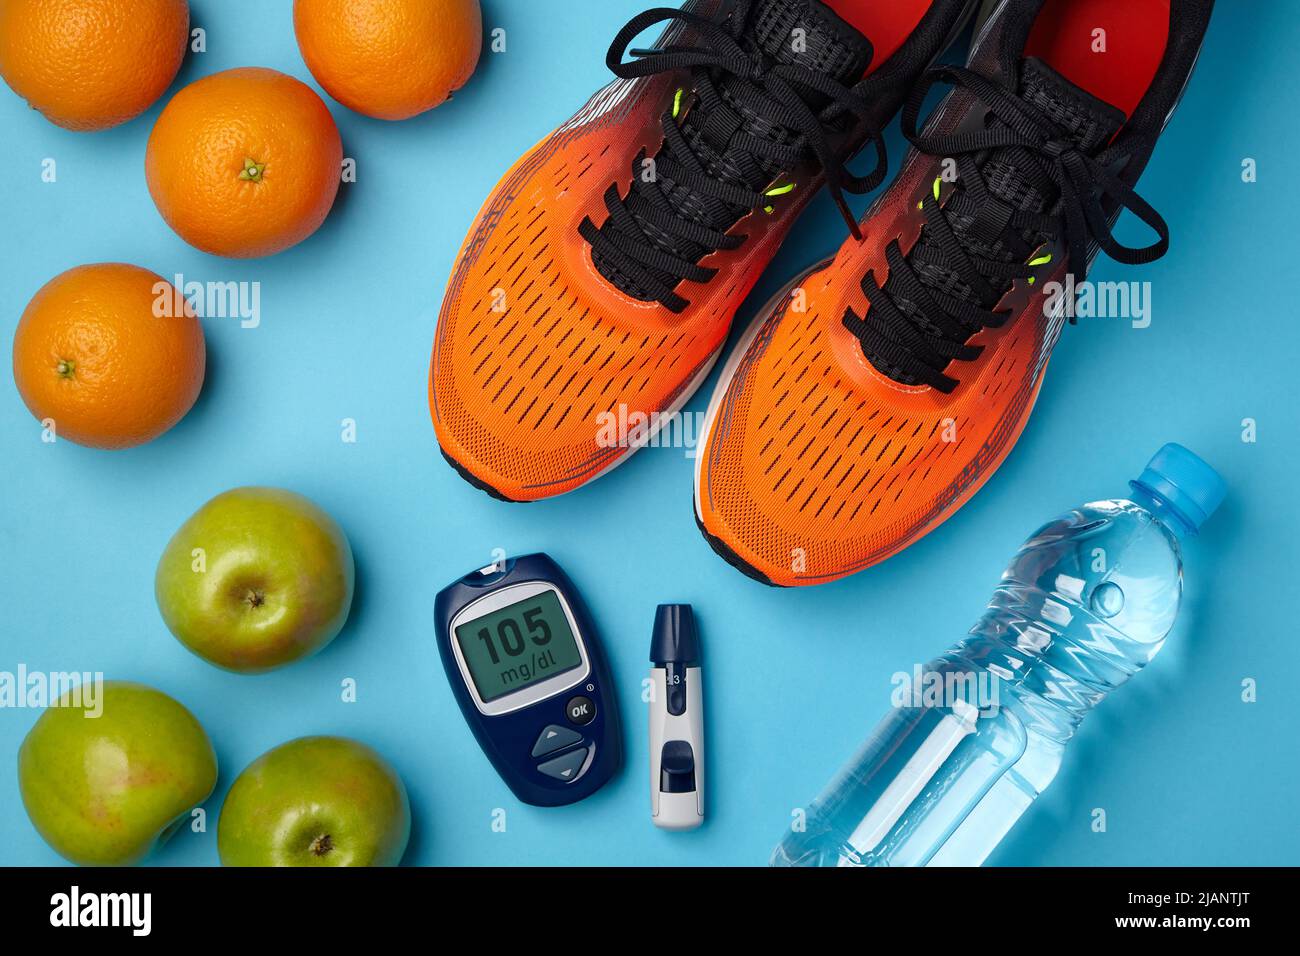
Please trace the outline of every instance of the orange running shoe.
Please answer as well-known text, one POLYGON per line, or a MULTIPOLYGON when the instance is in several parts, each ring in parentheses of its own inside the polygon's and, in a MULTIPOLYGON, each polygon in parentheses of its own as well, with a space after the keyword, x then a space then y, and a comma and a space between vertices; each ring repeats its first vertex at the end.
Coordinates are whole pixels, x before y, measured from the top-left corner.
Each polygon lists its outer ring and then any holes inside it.
POLYGON ((706 416, 696 468, 695 507, 700 528, 719 554, 750 575, 772 585, 807 585, 843 577, 892 556, 930 531, 961 507, 1002 463, 1026 424, 1063 322, 1073 316, 1073 293, 1099 248, 1122 263, 1145 263, 1163 254, 1169 244, 1166 223, 1133 189, 1190 76, 1209 20, 1213 0, 1002 0, 977 36, 968 69, 945 66, 929 72, 903 108, 903 130, 917 148, 861 224, 862 241, 847 241, 834 259, 804 273, 760 313, 725 367, 706 416), (1110 230, 1122 208, 1130 210, 1159 236, 1155 243, 1139 250, 1118 244, 1110 230), (921 133, 916 129, 923 99, 936 82, 954 86, 921 133), (1095 54, 1096 30, 1105 30, 1108 55, 1095 54))
POLYGON ((488 199, 463 246, 443 304, 433 350, 429 388, 435 431, 444 455, 467 480, 501 499, 532 500, 570 491, 616 466, 675 414, 709 373, 738 308, 813 194, 825 183, 854 229, 842 193, 867 191, 884 179, 885 159, 879 128, 895 114, 912 83, 957 33, 973 3, 963 0, 699 0, 679 10, 654 9, 633 19, 614 39, 607 61, 618 79, 516 164, 488 199), (623 63, 624 50, 643 30, 668 23, 659 44, 623 63), (844 162, 866 144, 873 144, 877 166, 865 178, 849 174, 844 162), (631 434, 619 434, 615 423, 632 422, 631 434))

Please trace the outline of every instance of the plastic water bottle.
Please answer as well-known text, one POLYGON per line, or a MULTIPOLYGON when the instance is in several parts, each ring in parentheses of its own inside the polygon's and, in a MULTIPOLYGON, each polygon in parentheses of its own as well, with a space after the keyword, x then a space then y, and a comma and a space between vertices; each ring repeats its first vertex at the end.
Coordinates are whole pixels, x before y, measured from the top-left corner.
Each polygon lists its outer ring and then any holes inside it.
POLYGON ((983 617, 960 644, 922 669, 895 693, 895 708, 852 760, 808 810, 805 827, 794 829, 774 851, 772 865, 843 866, 980 865, 1058 772, 1065 746, 1086 714, 1156 656, 1175 622, 1182 591, 1180 539, 1193 535, 1224 499, 1225 483, 1209 465, 1179 444, 1163 446, 1131 488, 1129 498, 1087 504, 1046 524, 1025 543, 1008 567, 983 617))

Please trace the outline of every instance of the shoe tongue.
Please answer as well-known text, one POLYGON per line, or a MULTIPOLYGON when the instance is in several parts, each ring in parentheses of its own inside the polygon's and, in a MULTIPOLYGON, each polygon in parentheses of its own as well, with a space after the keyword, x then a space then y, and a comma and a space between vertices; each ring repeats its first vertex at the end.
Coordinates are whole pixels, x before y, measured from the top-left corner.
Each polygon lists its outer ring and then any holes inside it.
MULTIPOLYGON (((858 82, 873 58, 871 43, 820 0, 757 0, 748 16, 740 42, 749 51, 758 50, 779 63, 794 64, 829 76, 847 86, 858 82)), ((757 188, 767 185, 780 170, 772 162, 748 155, 745 149, 734 144, 734 129, 728 127, 728 138, 715 137, 708 111, 696 110, 683 122, 683 132, 709 173, 723 181, 757 188)), ((718 93, 739 120, 739 128, 752 137, 788 144, 793 136, 773 117, 752 112, 736 94, 750 80, 729 74, 718 81, 718 93)), ((684 217, 724 229, 734 220, 736 211, 699 199, 689 189, 665 182, 663 193, 684 217)), ((812 109, 821 110, 828 102, 820 93, 805 90, 801 94, 812 109)), ((675 250, 689 260, 695 257, 696 249, 675 250)))
MULTIPOLYGON (((868 39, 844 21, 821 0, 755 0, 738 41, 751 54, 758 50, 777 63, 798 65, 830 77, 848 87, 859 81, 872 61, 873 49, 868 39)), ((773 161, 751 154, 735 141, 735 133, 742 130, 750 136, 789 146, 796 135, 773 117, 759 114, 744 105, 743 88, 751 79, 728 74, 718 78, 717 91, 725 106, 734 113, 737 124, 712 122, 709 109, 693 108, 682 123, 682 136, 708 174, 724 182, 761 190, 782 170, 773 161)), ((684 219, 725 231, 748 210, 731 207, 721 200, 700 195, 686 185, 661 175, 656 183, 665 201, 684 219)), ((628 208, 647 238, 664 251, 686 261, 697 262, 708 250, 691 241, 667 235, 644 214, 642 201, 630 194, 628 208)), ((637 298, 646 298, 643 292, 600 255, 594 256, 595 266, 617 286, 637 298)), ((817 92, 800 91, 812 110, 821 110, 828 101, 817 92)), ((659 273, 669 285, 675 284, 671 275, 659 273)), ((603 228, 612 230, 611 219, 603 228)))
POLYGON ((1084 152, 1093 153, 1108 142, 1124 125, 1126 117, 1122 111, 1099 99, 1072 83, 1038 58, 1028 58, 1023 61, 1020 80, 1020 95, 1024 100, 1044 113, 1065 130, 1084 152))
MULTIPOLYGON (((1021 98, 1055 122, 1083 152, 1094 156, 1127 122, 1123 112, 1082 90, 1036 57, 1022 60, 1018 93, 1021 98)), ((988 191, 1012 209, 1038 214, 1045 213, 1057 197, 1042 195, 1027 176, 1015 149, 994 150, 984 161, 981 169, 988 191)), ((1004 208, 988 203, 977 212, 963 216, 951 212, 948 219, 964 248, 985 257, 1010 263, 1014 260, 1001 237, 1007 221, 1004 208)), ((976 294, 948 263, 945 253, 931 234, 924 231, 909 256, 921 282, 927 287, 976 304, 976 294)), ((902 310, 924 327, 929 321, 920 309, 890 279, 885 284, 902 310)), ((915 381, 868 355, 879 368, 903 382, 915 385, 915 381)), ((1032 246, 1037 238, 1026 232, 1021 237, 1032 246)), ((991 280, 992 286, 1005 290, 1009 283, 991 280)))
MULTIPOLYGON (((1018 92, 1021 98, 1055 122, 1083 152, 1094 156, 1127 122, 1124 113, 1081 89, 1037 58, 1022 60, 1018 92)), ((984 159, 981 171, 989 192, 1012 209, 1039 214, 1046 212, 1056 197, 1043 196, 1026 175, 1016 148, 997 149, 984 159)), ((1012 264, 1015 258, 1001 237, 1008 221, 1004 210, 994 203, 987 203, 975 212, 962 215, 950 212, 947 219, 964 248, 983 257, 1012 264)), ((926 229, 908 256, 923 286, 977 305, 978 295, 952 267, 941 245, 926 229)), ((884 286, 901 310, 923 329, 934 326, 921 307, 912 302, 891 275, 884 286)), ((905 384, 917 384, 917 380, 895 368, 879 357, 868 354, 868 359, 886 374, 905 384)), ((1011 284, 1005 280, 990 280, 990 284, 1003 292, 1011 284)), ((1038 238, 1025 231, 1020 236, 1031 247, 1038 238)))
MULTIPOLYGON (((1085 153, 1095 154, 1110 141, 1126 122, 1124 113, 1072 83, 1044 62, 1033 57, 1022 60, 1019 91, 1021 98, 1048 117, 1085 153)), ((987 161, 984 169, 990 192, 1014 208, 1024 211, 1044 212, 1048 201, 1031 186, 1019 167, 1003 154, 993 156, 987 161)), ((993 235, 984 233, 977 225, 976 232, 985 235, 991 241, 993 235)))
POLYGON ((863 76, 871 62, 873 50, 868 39, 838 16, 833 10, 820 0, 759 0, 752 15, 750 31, 759 50, 780 63, 797 64, 830 76, 848 85, 855 83, 863 76))

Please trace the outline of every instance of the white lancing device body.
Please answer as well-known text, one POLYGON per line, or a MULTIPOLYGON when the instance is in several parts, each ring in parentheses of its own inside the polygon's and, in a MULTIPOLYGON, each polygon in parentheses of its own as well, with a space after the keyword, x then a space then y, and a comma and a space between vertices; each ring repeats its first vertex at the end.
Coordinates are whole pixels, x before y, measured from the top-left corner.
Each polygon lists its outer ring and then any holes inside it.
POLYGON ((650 706, 650 785, 653 823, 658 827, 671 830, 687 830, 700 826, 704 818, 704 760, 701 668, 697 666, 676 668, 685 682, 685 711, 680 714, 671 713, 669 708, 670 690, 668 683, 669 668, 656 666, 651 669, 652 695, 650 706), (663 758, 666 744, 671 746, 675 741, 689 745, 695 787, 689 792, 664 792, 663 758))

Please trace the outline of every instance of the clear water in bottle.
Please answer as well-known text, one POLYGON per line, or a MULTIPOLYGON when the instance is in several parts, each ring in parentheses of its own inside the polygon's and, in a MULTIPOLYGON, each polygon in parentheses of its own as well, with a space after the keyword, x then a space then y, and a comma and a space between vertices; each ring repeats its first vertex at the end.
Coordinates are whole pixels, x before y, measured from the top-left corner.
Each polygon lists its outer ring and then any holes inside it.
POLYGON ((792 831, 773 852, 772 865, 841 866, 980 865, 1058 772, 1065 747, 1085 714, 1157 655, 1176 619, 1182 591, 1181 539, 1194 534, 1222 500, 1226 486, 1211 467, 1183 447, 1170 444, 1161 449, 1125 498, 1090 503, 1047 523, 1026 542, 1009 565, 984 614, 965 640, 925 667, 862 748, 809 809, 803 831, 792 831))

